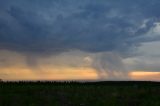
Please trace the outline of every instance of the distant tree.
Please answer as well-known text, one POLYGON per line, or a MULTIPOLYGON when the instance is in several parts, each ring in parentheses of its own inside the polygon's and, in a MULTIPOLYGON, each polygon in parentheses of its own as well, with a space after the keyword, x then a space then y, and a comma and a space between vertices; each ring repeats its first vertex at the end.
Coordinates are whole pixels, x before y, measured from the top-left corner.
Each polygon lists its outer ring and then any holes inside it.
POLYGON ((0 82, 3 82, 2 78, 1 80, 0 78, 0 82))

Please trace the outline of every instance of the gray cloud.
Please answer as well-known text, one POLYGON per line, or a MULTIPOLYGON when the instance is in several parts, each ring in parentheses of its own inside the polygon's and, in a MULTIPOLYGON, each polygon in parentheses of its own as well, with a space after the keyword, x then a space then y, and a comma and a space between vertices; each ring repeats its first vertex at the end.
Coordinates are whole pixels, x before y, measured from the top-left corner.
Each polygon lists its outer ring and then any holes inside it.
MULTIPOLYGON (((36 1, 26 0, 18 0, 14 1, 8 0, 0 1, 0 14, 0 48, 12 50, 24 53, 35 53, 39 54, 58 53, 70 50, 78 49, 82 51, 93 52, 98 52, 113 51, 121 54, 132 53, 128 52, 138 46, 141 42, 150 41, 150 39, 144 36, 147 31, 153 27, 155 22, 159 21, 160 12, 158 11, 160 2, 157 0, 147 0, 124 1, 113 1, 109 0, 95 1, 88 0, 84 1, 80 1, 72 0, 68 1, 62 0, 52 1, 34 0, 36 1), (149 20, 145 23, 145 27, 140 27, 147 18, 149 20)), ((153 40, 158 39, 155 37, 153 40)))
POLYGON ((106 53, 100 53, 95 56, 92 66, 94 68, 97 70, 97 73, 101 79, 105 80, 106 79, 111 80, 128 79, 128 71, 125 66, 123 62, 121 61, 123 60, 118 54, 109 52, 104 52, 106 53))
POLYGON ((152 42, 144 43, 140 46, 136 52, 138 52, 136 56, 131 57, 127 58, 124 59, 123 62, 125 65, 123 66, 126 66, 128 70, 135 70, 139 71, 143 70, 148 71, 159 71, 160 69, 160 65, 159 67, 160 61, 160 42, 158 41, 154 41, 156 42, 152 42))

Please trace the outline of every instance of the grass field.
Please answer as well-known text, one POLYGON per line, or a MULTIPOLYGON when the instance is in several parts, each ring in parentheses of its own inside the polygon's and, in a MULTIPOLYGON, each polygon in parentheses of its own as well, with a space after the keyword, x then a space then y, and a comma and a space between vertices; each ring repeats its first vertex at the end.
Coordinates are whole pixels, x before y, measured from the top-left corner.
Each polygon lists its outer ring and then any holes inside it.
POLYGON ((121 81, 123 82, 90 82, 86 83, 68 82, 1 82, 0 85, 0 106, 160 106, 160 83, 158 82, 125 82, 121 81))

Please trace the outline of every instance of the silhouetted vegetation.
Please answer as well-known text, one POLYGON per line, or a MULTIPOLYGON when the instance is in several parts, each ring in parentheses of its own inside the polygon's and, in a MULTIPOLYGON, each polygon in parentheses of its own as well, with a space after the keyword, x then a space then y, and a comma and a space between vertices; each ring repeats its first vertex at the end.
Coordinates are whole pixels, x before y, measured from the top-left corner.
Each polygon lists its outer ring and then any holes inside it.
POLYGON ((0 85, 0 106, 160 106, 160 83, 158 82, 138 82, 122 81, 114 82, 110 81, 96 82, 72 82, 74 81, 68 82, 47 82, 47 81, 29 82, 22 81, 16 82, 2 82, 1 80, 0 85))

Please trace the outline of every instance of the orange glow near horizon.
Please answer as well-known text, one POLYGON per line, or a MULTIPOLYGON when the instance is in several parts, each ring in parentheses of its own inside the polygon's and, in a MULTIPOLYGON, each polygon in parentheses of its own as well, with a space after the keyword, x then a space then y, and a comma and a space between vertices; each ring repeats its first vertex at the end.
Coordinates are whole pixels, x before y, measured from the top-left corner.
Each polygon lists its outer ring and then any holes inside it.
POLYGON ((77 68, 79 69, 72 68, 74 69, 70 68, 64 68, 45 70, 46 71, 40 70, 34 70, 34 71, 29 69, 25 69, 11 68, 5 68, 0 70, 0 78, 4 80, 94 80, 98 79, 98 76, 95 70, 90 68, 77 68))
POLYGON ((134 71, 129 73, 129 77, 133 80, 147 80, 150 81, 148 80, 153 81, 160 81, 160 72, 150 72, 138 71, 134 71))
MULTIPOLYGON (((35 70, 25 67, 8 67, 6 68, 1 68, 0 71, 0 78, 4 80, 98 80, 103 79, 102 76, 103 75, 99 76, 100 73, 99 73, 94 69, 90 67, 55 67, 45 68, 47 67, 42 67, 39 69, 35 69, 35 70)), ((160 81, 160 72, 154 72, 136 71, 132 71, 128 73, 128 80, 153 81, 160 81)), ((106 72, 104 76, 104 77, 108 77, 109 76, 106 72)), ((118 74, 117 76, 117 81, 118 79, 118 74)), ((108 79, 106 78, 105 78, 106 80, 108 79)), ((102 74, 104 74, 103 72, 102 74)))

